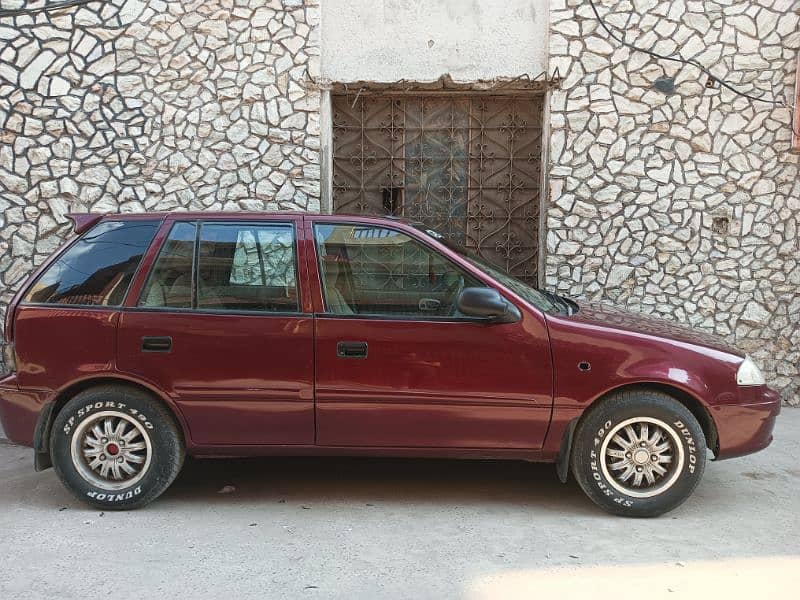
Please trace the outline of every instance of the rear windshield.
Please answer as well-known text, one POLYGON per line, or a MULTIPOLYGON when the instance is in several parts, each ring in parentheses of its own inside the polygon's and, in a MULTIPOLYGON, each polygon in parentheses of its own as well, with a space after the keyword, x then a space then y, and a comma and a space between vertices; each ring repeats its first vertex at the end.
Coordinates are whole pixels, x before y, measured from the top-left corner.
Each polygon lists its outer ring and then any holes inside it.
POLYGON ((140 261, 151 242, 159 226, 159 221, 109 221, 101 222, 88 231, 54 262, 37 280, 27 293, 23 301, 30 303, 59 304, 94 306, 120 306, 122 302, 140 261))

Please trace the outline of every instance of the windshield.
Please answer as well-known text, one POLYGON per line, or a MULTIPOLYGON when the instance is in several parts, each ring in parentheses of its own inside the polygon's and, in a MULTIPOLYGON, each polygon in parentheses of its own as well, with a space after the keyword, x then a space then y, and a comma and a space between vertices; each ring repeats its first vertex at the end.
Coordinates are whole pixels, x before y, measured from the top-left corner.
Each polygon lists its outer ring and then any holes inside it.
POLYGON ((539 309, 550 314, 574 314, 577 310, 577 304, 572 301, 551 292, 540 290, 525 283, 492 265, 479 257, 472 251, 449 240, 442 234, 421 224, 414 223, 414 227, 438 241, 457 253, 480 270, 486 273, 527 302, 539 309))

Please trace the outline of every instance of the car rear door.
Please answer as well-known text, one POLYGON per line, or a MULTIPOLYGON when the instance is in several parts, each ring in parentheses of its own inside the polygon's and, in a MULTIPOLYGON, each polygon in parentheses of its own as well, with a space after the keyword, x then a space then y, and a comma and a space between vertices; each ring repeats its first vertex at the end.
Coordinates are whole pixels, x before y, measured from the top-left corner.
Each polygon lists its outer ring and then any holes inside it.
POLYGON ((308 292, 304 287, 305 260, 300 260, 298 238, 302 236, 302 217, 272 216, 245 219, 233 216, 204 219, 186 219, 176 216, 168 218, 159 234, 160 250, 149 254, 120 319, 118 331, 118 368, 163 390, 173 398, 186 419, 194 445, 215 445, 314 444, 313 356, 313 323, 308 292))
POLYGON ((518 303, 523 315, 519 323, 489 324, 458 315, 452 305, 462 287, 491 286, 491 280, 432 246, 402 224, 388 226, 380 221, 319 217, 307 217, 306 240, 314 240, 315 250, 309 269, 314 292, 316 355, 317 444, 329 446, 536 449, 542 446, 550 419, 552 400, 552 369, 548 335, 543 316, 518 303))

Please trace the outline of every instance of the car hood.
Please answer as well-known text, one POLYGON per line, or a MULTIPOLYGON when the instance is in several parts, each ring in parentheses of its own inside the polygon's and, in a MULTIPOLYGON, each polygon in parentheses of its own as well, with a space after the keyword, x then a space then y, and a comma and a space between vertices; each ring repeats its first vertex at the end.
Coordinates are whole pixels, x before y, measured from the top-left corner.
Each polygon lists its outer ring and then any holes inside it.
POLYGON ((619 308, 612 305, 598 302, 582 301, 576 301, 579 307, 578 312, 566 318, 566 320, 623 331, 627 331, 679 342, 701 346, 728 353, 740 357, 745 357, 744 353, 729 344, 720 337, 655 317, 619 308))

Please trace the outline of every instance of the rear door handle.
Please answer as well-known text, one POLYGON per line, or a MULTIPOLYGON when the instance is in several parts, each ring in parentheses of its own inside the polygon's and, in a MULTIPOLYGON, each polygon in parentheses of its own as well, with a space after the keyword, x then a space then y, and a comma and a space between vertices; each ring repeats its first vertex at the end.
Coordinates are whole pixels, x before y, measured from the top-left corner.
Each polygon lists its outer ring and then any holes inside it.
POLYGON ((142 337, 141 350, 143 352, 170 352, 172 347, 172 338, 168 336, 147 336, 142 337))
POLYGON ((337 356, 341 358, 366 358, 368 354, 368 344, 365 342, 341 341, 337 345, 337 356))

